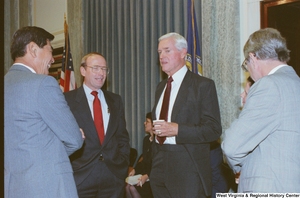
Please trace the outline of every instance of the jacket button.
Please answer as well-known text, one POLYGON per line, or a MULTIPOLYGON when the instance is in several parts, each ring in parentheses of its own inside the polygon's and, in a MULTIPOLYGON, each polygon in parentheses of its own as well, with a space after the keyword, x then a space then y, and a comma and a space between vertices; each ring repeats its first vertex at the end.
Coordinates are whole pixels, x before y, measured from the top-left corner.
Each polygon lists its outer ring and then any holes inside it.
POLYGON ((102 154, 100 154, 99 160, 104 161, 104 158, 102 154))

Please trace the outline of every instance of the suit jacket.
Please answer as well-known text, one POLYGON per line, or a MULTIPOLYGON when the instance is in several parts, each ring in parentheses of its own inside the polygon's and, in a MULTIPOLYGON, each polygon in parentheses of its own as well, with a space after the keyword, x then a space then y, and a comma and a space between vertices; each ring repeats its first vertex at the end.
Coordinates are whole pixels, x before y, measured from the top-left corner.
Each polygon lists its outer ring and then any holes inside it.
POLYGON ((96 129, 94 123, 88 103, 83 87, 81 87, 75 90, 65 93, 65 97, 75 117, 80 128, 82 128, 86 137, 83 147, 71 156, 71 161, 74 172, 75 181, 77 185, 79 184, 89 175, 93 168, 95 163, 101 158, 114 175, 125 180, 127 173, 129 162, 130 145, 129 144, 129 137, 126 126, 123 103, 120 96, 111 92, 103 90, 106 101, 110 111, 110 117, 103 145, 100 144, 96 129))
POLYGON ((5 158, 5 197, 10 198, 38 198, 43 197, 47 198, 60 197, 78 197, 73 175, 72 168, 68 156, 74 152, 82 146, 83 140, 76 121, 67 104, 56 80, 51 76, 35 74, 23 66, 19 65, 13 65, 5 76, 4 109, 4 120, 5 126, 4 130, 5 158))
MULTIPOLYGON (((176 143, 184 145, 187 150, 189 157, 192 161, 187 161, 195 164, 204 189, 207 195, 211 195, 211 178, 210 155, 210 142, 217 140, 220 136, 222 132, 220 118, 219 105, 214 82, 210 79, 198 75, 188 70, 183 80, 178 92, 173 108, 171 118, 171 122, 174 122, 178 124, 178 134, 176 137, 176 143)), ((155 95, 155 104, 152 112, 154 120, 156 119, 155 111, 160 97, 163 91, 167 81, 167 78, 158 84, 155 95)), ((177 165, 175 161, 173 165, 177 165)))
POLYGON ((139 157, 135 166, 135 174, 143 174, 141 175, 148 174, 149 177, 149 175, 151 168, 151 159, 152 149, 151 149, 153 141, 152 142, 148 139, 152 136, 148 134, 148 135, 145 136, 143 140, 143 152, 139 157), (139 163, 139 161, 142 157, 142 159, 139 163))
MULTIPOLYGON (((151 169, 151 158, 152 150, 151 148, 153 141, 151 142, 149 139, 151 135, 149 134, 145 136, 143 140, 143 152, 138 159, 138 161, 135 167, 135 174, 142 174, 140 175, 148 174, 148 177, 151 169), (139 163, 139 161, 142 157, 142 159, 139 163)), ((150 184, 149 182, 145 182, 142 186, 143 187, 135 185, 134 186, 142 198, 153 198, 152 190, 151 189, 150 184)))
POLYGON ((241 172, 238 188, 238 192, 272 192, 276 193, 293 192, 300 192, 300 157, 299 153, 300 147, 300 90, 300 80, 292 67, 287 66, 279 69, 273 74, 264 77, 259 80, 251 87, 247 97, 247 101, 239 117, 225 132, 222 148, 232 169, 236 172, 241 172))

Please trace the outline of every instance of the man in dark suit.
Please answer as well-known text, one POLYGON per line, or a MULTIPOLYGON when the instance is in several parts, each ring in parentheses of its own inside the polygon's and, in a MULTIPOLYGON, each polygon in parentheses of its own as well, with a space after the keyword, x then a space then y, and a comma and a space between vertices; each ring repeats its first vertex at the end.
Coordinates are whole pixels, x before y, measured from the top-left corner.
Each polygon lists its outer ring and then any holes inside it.
POLYGON ((79 198, 97 197, 122 197, 124 194, 125 184, 125 180, 129 163, 129 155, 130 151, 129 136, 126 128, 126 124, 124 114, 124 107, 120 96, 111 92, 101 89, 106 79, 108 73, 108 69, 105 58, 99 53, 90 53, 82 58, 80 70, 81 74, 84 78, 83 85, 78 89, 65 93, 65 97, 79 125, 85 133, 86 138, 83 147, 70 157, 74 172, 74 176, 78 192, 79 198), (97 111, 95 110, 94 101, 95 97, 99 97, 102 115, 102 119, 97 119, 96 116, 97 111), (97 126, 99 122, 103 123, 104 132, 104 136, 98 136, 97 130, 97 126), (97 91, 96 96, 92 95, 92 91, 97 91))
POLYGON ((217 140, 221 134, 220 114, 215 85, 212 80, 198 75, 189 71, 185 65, 185 59, 187 52, 187 42, 184 37, 176 33, 169 33, 159 38, 158 54, 162 70, 168 75, 168 79, 172 77, 169 103, 167 117, 162 122, 161 111, 163 105, 163 101, 166 84, 168 80, 164 80, 158 84, 155 95, 155 104, 152 112, 154 120, 160 119, 160 121, 155 121, 153 130, 156 135, 156 139, 153 148, 153 154, 152 169, 150 175, 150 182, 154 197, 206 197, 210 195, 212 190, 211 187, 210 146, 210 142, 217 140), (166 137, 163 143, 159 143, 159 139, 166 137))

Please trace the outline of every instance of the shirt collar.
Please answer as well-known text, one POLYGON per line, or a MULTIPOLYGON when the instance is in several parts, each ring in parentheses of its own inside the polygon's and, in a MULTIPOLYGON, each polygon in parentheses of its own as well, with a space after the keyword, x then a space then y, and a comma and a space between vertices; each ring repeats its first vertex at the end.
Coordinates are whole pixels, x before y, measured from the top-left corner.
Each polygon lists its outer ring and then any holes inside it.
POLYGON ((270 71, 268 75, 270 75, 274 73, 279 69, 285 66, 289 66, 288 65, 282 64, 283 65, 279 65, 274 68, 270 71))
MULTIPOLYGON (((91 93, 93 90, 88 87, 84 82, 83 84, 83 88, 87 97, 88 98, 93 100, 94 98, 94 97, 91 93)), ((100 88, 98 91, 97 89, 98 95, 98 97, 102 95, 102 91, 100 88)))
POLYGON ((176 84, 182 81, 188 69, 186 66, 186 65, 184 66, 175 73, 172 75, 173 80, 176 84))
POLYGON ((30 67, 24 64, 20 63, 15 63, 12 65, 20 65, 25 67, 31 71, 32 73, 36 73, 36 71, 30 67))

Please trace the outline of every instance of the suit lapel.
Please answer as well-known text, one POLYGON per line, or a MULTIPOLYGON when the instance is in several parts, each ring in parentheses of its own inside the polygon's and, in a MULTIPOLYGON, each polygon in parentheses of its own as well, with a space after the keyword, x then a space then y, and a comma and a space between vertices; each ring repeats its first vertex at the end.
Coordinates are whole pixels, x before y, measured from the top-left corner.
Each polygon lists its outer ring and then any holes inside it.
POLYGON ((121 116, 117 114, 119 111, 114 103, 114 99, 104 90, 103 89, 103 93, 107 104, 110 112, 110 115, 108 124, 103 145, 105 145, 113 135, 115 133, 117 125, 118 116, 121 116))
POLYGON ((83 87, 78 88, 78 89, 77 93, 75 102, 76 101, 78 103, 77 107, 78 107, 77 111, 78 110, 77 114, 82 118, 80 119, 83 123, 84 124, 82 125, 87 127, 87 131, 83 131, 86 133, 90 132, 90 136, 95 137, 92 139, 96 139, 99 141, 98 135, 95 127, 93 119, 91 113, 88 103, 83 87))

